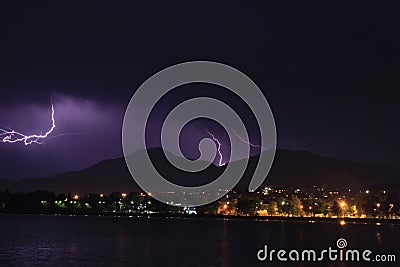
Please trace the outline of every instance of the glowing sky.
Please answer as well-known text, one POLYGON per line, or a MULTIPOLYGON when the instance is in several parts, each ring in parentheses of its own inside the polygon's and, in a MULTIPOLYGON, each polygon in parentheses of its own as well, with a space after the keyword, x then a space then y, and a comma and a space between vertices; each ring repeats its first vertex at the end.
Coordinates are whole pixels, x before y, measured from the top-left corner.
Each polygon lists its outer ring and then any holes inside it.
MULTIPOLYGON (((51 125, 49 102, 53 101, 57 126, 51 134, 80 133, 50 139, 40 146, 13 145, 0 143, 0 177, 17 178, 46 176, 61 172, 85 168, 101 160, 121 156, 121 129, 124 111, 135 89, 152 74, 168 66, 185 61, 202 59, 216 61, 231 65, 249 75, 262 89, 268 99, 276 119, 279 148, 306 150, 327 156, 398 166, 400 161, 400 127, 398 123, 400 108, 396 95, 399 87, 399 56, 400 38, 397 32, 399 19, 396 8, 366 3, 361 6, 355 3, 321 3, 308 6, 304 3, 259 3, 250 5, 237 1, 219 1, 211 5, 187 6, 162 1, 156 6, 144 3, 97 4, 81 3, 79 8, 56 2, 22 6, 12 3, 3 4, 0 10, 0 30, 2 37, 0 44, 0 129, 12 128, 26 134, 45 133, 51 125)), ((166 111, 183 98, 208 94, 232 102, 248 123, 253 144, 259 144, 255 125, 246 108, 233 97, 215 88, 195 85, 177 93, 161 103, 160 113, 155 112, 150 126, 153 131, 158 130, 166 111)), ((180 141, 184 154, 190 157, 198 156, 197 143, 203 138, 209 136, 204 127, 210 130, 221 142, 221 151, 225 158, 230 154, 225 131, 215 124, 203 122, 186 127, 180 141)), ((150 146, 159 146, 159 136, 148 136, 150 146)), ((244 155, 231 155, 238 160, 244 155)), ((257 152, 257 147, 252 147, 252 153, 257 152)))

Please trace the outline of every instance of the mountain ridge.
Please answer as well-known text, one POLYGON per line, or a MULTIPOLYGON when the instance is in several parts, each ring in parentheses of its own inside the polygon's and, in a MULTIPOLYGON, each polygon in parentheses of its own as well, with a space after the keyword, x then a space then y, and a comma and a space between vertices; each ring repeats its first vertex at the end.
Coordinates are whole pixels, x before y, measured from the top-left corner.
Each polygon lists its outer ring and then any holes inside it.
MULTIPOLYGON (((305 151, 277 150, 271 170, 262 186, 274 184, 287 185, 300 185, 323 184, 338 188, 361 188, 371 184, 384 183, 393 183, 398 181, 399 168, 395 167, 376 165, 326 157, 305 151)), ((128 192, 138 192, 142 191, 132 178, 125 163, 125 158, 115 158, 101 161, 83 170, 66 172, 43 178, 36 178, 16 181, 0 178, 0 190, 6 190, 24 192, 39 190, 48 190, 63 193, 76 193, 81 194, 91 192, 95 193, 128 192)), ((212 165, 204 171, 190 175, 186 172, 177 170, 167 163, 164 152, 161 148, 147 150, 153 162, 157 162, 157 170, 166 175, 171 182, 187 186, 194 186, 208 183, 220 175, 225 168, 212 165)), ((249 164, 244 175, 235 188, 238 191, 246 191, 258 160, 259 155, 249 157, 249 164)), ((142 153, 147 151, 143 150, 135 153, 142 153)), ((229 163, 236 165, 239 161, 229 163)), ((172 155, 179 161, 179 157, 172 155)))

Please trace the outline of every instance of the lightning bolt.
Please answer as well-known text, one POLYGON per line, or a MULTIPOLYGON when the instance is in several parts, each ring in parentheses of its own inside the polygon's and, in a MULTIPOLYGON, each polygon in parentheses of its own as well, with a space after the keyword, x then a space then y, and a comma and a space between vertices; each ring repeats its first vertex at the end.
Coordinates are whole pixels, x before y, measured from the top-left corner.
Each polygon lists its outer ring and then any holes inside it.
POLYGON ((16 143, 23 142, 26 146, 28 145, 35 144, 42 144, 44 143, 46 138, 53 132, 56 127, 55 120, 55 112, 53 104, 51 102, 51 111, 52 109, 51 116, 52 124, 49 130, 44 134, 25 135, 25 134, 16 131, 11 129, 7 131, 8 130, 2 129, 0 127, 0 142, 3 143, 16 143))
POLYGON ((206 130, 207 132, 215 143, 217 144, 217 149, 219 156, 219 161, 218 166, 223 166, 224 164, 222 162, 223 157, 222 155, 221 148, 222 144, 221 143, 218 139, 219 138, 216 138, 214 134, 213 134, 208 130, 206 130))
POLYGON ((232 130, 233 133, 243 142, 251 146, 252 147, 261 148, 261 150, 265 149, 260 145, 251 143, 250 141, 247 141, 244 139, 238 134, 234 131, 232 130))

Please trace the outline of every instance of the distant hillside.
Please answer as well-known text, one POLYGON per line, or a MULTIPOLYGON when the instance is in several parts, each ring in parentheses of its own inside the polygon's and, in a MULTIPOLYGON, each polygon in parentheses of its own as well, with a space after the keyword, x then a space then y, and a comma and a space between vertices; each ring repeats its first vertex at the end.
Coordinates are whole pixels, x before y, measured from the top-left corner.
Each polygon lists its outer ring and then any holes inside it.
MULTIPOLYGON (((264 183, 269 184, 294 185, 302 185, 323 184, 345 189, 349 187, 354 189, 363 188, 368 185, 375 184, 391 183, 400 182, 400 168, 374 165, 324 157, 305 151, 300 151, 278 150, 275 160, 267 179, 264 183)), ((243 179, 238 186, 243 188, 248 184, 249 180, 243 179)), ((254 165, 254 160, 250 163, 254 165)))
MULTIPOLYGON (((323 157, 308 152, 300 151, 278 150, 272 169, 264 184, 298 185, 325 184, 340 188, 345 188, 349 187, 357 189, 372 184, 398 182, 400 177, 398 168, 390 167, 385 167, 323 157)), ((123 158, 106 160, 84 170, 59 174, 48 178, 40 178, 24 180, 16 182, 0 178, 0 190, 8 189, 12 191, 30 191, 40 189, 58 192, 85 193, 89 192, 106 193, 117 191, 122 192, 141 191, 129 173, 123 158)), ((194 174, 175 169, 167 163, 162 149, 151 149, 149 153, 153 161, 157 163, 160 172, 167 176, 169 180, 178 184, 190 186, 206 184, 223 172, 224 167, 211 166, 205 171, 194 174)), ((258 160, 257 156, 249 159, 249 167, 236 189, 242 191, 247 190, 252 173, 258 160)), ((230 164, 238 164, 234 162, 230 164)))
POLYGON ((13 182, 13 181, 2 178, 0 178, 0 190, 3 189, 8 189, 14 191, 16 189, 17 183, 13 182))

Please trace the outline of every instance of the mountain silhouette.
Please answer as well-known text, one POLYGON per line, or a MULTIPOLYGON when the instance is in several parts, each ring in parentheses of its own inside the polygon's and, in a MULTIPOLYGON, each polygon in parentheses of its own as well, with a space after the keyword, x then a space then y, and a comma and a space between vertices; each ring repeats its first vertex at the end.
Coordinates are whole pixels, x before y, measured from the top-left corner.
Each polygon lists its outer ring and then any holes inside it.
MULTIPOLYGON (((324 157, 309 152, 303 151, 277 150, 272 168, 262 186, 268 185, 299 186, 322 184, 337 188, 344 188, 360 189, 372 184, 379 184, 394 183, 398 181, 399 168, 374 165, 324 157)), ((127 192, 138 192, 142 191, 131 176, 126 165, 124 158, 105 160, 84 170, 64 173, 45 178, 39 178, 14 181, 0 178, 0 190, 6 190, 24 192, 32 191, 40 189, 63 193, 75 193, 82 194, 91 192, 96 193, 127 192)), ((168 163, 163 150, 156 148, 147 151, 159 172, 170 181, 180 185, 189 186, 196 186, 209 183, 218 177, 224 170, 226 166, 219 167, 212 164, 205 170, 197 173, 189 173, 177 169, 168 163)), ((238 191, 246 191, 258 160, 259 156, 249 157, 249 163, 244 175, 234 189, 238 191)), ((134 157, 146 152, 145 150, 135 152, 132 156, 134 157)), ((179 161, 180 157, 169 155, 179 161)), ((229 164, 238 164, 238 162, 233 162, 229 164)))

